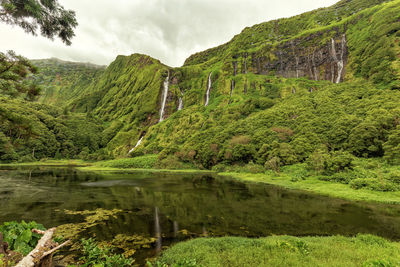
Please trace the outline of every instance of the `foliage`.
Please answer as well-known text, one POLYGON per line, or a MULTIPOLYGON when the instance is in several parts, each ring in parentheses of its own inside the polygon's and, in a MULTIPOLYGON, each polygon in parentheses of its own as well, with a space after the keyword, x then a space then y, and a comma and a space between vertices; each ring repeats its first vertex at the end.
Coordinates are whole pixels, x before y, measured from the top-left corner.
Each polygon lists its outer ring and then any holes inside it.
POLYGON ((35 222, 31 222, 27 223, 24 220, 19 223, 14 221, 12 222, 6 222, 0 225, 0 232, 3 233, 4 239, 9 245, 9 249, 22 253, 23 255, 27 255, 32 249, 36 247, 37 243, 42 236, 31 231, 33 229, 43 230, 47 230, 42 225, 35 222))
MULTIPOLYGON (((231 168, 225 168, 221 171, 230 171, 219 175, 224 175, 244 181, 259 182, 277 185, 292 189, 311 191, 324 195, 352 200, 381 202, 388 203, 399 203, 400 197, 400 175, 398 165, 393 165, 387 164, 383 159, 354 159, 353 170, 339 172, 331 175, 321 175, 310 169, 306 163, 285 166, 281 167, 279 174, 270 170, 256 174, 241 171, 241 169, 231 168)), ((216 166, 220 168, 221 164, 216 166)))
POLYGON ((62 111, 55 107, 23 101, 23 100, 0 97, 0 160, 6 162, 19 160, 22 161, 33 161, 51 157, 76 158, 83 149, 89 153, 99 152, 101 139, 102 125, 95 119, 79 114, 63 115, 62 111))
POLYGON ((86 63, 77 63, 64 61, 54 58, 44 60, 33 60, 31 61, 40 71, 32 76, 31 79, 41 87, 42 91, 39 100, 40 102, 48 104, 63 105, 69 101, 79 96, 85 92, 85 88, 89 86, 91 82, 92 82, 99 78, 104 71, 104 67, 86 63))
POLYGON ((119 267, 132 266, 133 260, 112 252, 112 248, 108 247, 99 247, 93 239, 89 238, 90 239, 83 239, 81 240, 83 251, 84 256, 79 259, 84 263, 78 266, 91 267, 119 267))
POLYGON ((341 151, 336 151, 329 154, 325 151, 321 150, 317 150, 312 154, 311 154, 307 162, 309 166, 309 168, 321 174, 330 175, 345 171, 353 170, 353 165, 354 157, 350 153, 341 151))
MULTIPOLYGON (((0 155, 3 161, 25 161, 45 157, 70 158, 75 157, 90 160, 126 157, 141 137, 143 141, 130 155, 137 159, 122 159, 110 164, 180 169, 188 166, 203 169, 231 169, 225 166, 246 166, 258 173, 264 169, 279 172, 284 166, 307 162, 310 168, 329 180, 347 183, 356 178, 369 178, 346 176, 353 168, 354 156, 360 158, 383 157, 392 164, 398 163, 400 111, 398 107, 400 92, 395 85, 399 78, 399 59, 391 55, 400 53, 398 34, 398 0, 386 2, 379 0, 340 1, 334 6, 317 10, 293 17, 264 23, 246 29, 225 45, 193 55, 181 68, 169 68, 156 59, 143 55, 120 56, 104 70, 100 67, 50 60, 37 61, 43 73, 32 78, 46 85, 42 100, 65 106, 61 113, 52 111, 52 126, 62 118, 62 128, 44 125, 49 131, 30 121, 44 121, 41 114, 18 116, 17 123, 7 114, 8 123, 0 133, 0 155), (301 57, 308 51, 324 46, 345 33, 348 40, 345 81, 335 85, 332 81, 277 77, 274 72, 261 74, 257 69, 256 58, 268 58, 270 64, 274 65, 279 54, 291 55, 286 49, 292 43, 302 47, 301 57), (169 87, 165 112, 165 120, 159 123, 159 115, 164 82, 169 76, 169 87), (211 81, 209 106, 204 106, 209 76, 211 81), (159 154, 158 162, 142 160, 140 156, 159 154), (35 145, 42 150, 41 156, 32 155, 35 145), (36 132, 45 133, 44 141, 39 141, 36 132), (370 43, 375 39, 383 40, 382 46, 370 43), (178 111, 179 98, 183 100, 184 108, 178 111), (81 127, 85 122, 89 126, 81 127), (341 173, 342 177, 333 175, 341 173)), ((15 114, 22 113, 18 108, 15 114)))
POLYGON ((9 51, 6 53, 0 53, 0 95, 8 95, 13 97, 22 96, 28 100, 34 100, 39 94, 41 89, 34 81, 27 79, 28 75, 33 74, 37 72, 37 68, 27 59, 21 56, 16 55, 14 51, 9 51))
POLYGON ((71 40, 74 35, 73 29, 78 25, 75 16, 75 12, 70 10, 66 10, 59 4, 57 0, 49 0, 45 1, 39 0, 0 0, 0 21, 13 25, 16 25, 24 29, 27 33, 36 34, 39 30, 42 36, 52 39, 56 36, 69 46, 71 44, 71 40))
POLYGON ((359 178, 355 179, 350 182, 350 186, 354 189, 358 189, 365 188, 370 189, 376 191, 396 191, 400 189, 400 187, 397 185, 393 183, 386 181, 378 181, 377 179, 369 178, 359 178))
POLYGON ((119 168, 137 168, 150 169, 154 168, 156 164, 158 159, 158 155, 147 155, 143 156, 131 158, 118 159, 99 163, 99 165, 104 167, 119 168))

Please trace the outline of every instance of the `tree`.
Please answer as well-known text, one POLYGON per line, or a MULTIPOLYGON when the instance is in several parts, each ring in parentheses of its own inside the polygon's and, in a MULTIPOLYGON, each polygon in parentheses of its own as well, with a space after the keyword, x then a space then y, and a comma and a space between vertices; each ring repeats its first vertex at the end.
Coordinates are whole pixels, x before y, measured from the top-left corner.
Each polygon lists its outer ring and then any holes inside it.
POLYGON ((383 146, 385 152, 384 157, 386 160, 393 164, 400 164, 400 124, 397 128, 390 133, 388 140, 383 146))
POLYGON ((37 68, 27 59, 21 56, 16 55, 13 51, 9 51, 5 54, 0 52, 0 94, 11 95, 9 96, 15 97, 23 94, 27 100, 32 100, 39 95, 40 91, 40 87, 32 80, 26 79, 29 74, 33 74, 37 72, 37 68))
POLYGON ((52 40, 56 36, 69 46, 71 44, 71 40, 75 34, 73 30, 78 24, 75 16, 75 12, 70 10, 66 10, 59 4, 57 0, 0 0, 0 21, 13 25, 16 25, 24 29, 28 33, 35 35, 40 31, 41 35, 52 40))

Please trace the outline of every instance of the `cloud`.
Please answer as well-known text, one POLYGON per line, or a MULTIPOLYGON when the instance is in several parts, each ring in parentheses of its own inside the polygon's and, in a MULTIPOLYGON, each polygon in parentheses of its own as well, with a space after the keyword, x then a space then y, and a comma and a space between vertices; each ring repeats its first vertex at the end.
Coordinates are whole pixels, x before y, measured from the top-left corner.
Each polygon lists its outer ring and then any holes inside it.
POLYGON ((117 55, 121 54, 144 53, 161 60, 165 64, 172 66, 181 66, 186 58, 192 54, 226 42, 245 27, 273 19, 291 16, 324 6, 334 4, 337 0, 282 0, 278 2, 265 0, 117 0, 98 0, 94 1, 84 0, 59 0, 63 6, 76 11, 79 27, 75 30, 76 35, 71 46, 66 46, 59 40, 52 41, 39 36, 32 36, 27 34, 21 29, 0 23, 0 35, 3 39, 0 43, 0 51, 13 49, 18 53, 30 58, 41 58, 56 57, 66 60, 88 62, 105 65, 114 60, 117 55))

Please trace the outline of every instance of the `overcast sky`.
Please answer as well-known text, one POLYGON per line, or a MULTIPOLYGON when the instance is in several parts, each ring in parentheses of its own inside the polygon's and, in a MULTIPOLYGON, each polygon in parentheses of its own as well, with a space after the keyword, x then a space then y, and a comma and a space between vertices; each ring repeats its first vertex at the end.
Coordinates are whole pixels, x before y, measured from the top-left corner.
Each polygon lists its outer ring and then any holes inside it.
POLYGON ((71 46, 66 46, 59 40, 52 41, 40 36, 35 37, 27 34, 19 28, 0 23, 0 51, 13 50, 22 55, 32 59, 55 57, 65 60, 87 62, 106 65, 113 61, 117 55, 128 55, 134 53, 143 53, 159 59, 164 63, 173 67, 181 66, 186 58, 192 54, 218 45, 228 41, 245 27, 273 19, 292 16, 321 7, 330 6, 339 0, 282 0, 278 1, 266 0, 94 0, 58 0, 65 8, 75 10, 79 25, 75 31, 76 35, 71 46))

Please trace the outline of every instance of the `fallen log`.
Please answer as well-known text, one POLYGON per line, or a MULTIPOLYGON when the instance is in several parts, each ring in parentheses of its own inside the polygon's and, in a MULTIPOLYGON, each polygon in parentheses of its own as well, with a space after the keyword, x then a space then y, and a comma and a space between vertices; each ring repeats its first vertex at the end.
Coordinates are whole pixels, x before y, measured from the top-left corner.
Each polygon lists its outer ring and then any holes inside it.
POLYGON ((25 257, 15 266, 17 267, 33 267, 38 264, 47 257, 51 257, 54 252, 69 243, 69 240, 60 245, 52 241, 52 238, 56 228, 52 228, 45 231, 38 230, 34 229, 31 231, 39 234, 43 234, 42 238, 38 242, 37 246, 25 257))

